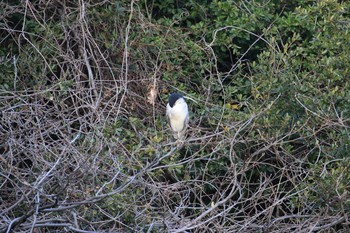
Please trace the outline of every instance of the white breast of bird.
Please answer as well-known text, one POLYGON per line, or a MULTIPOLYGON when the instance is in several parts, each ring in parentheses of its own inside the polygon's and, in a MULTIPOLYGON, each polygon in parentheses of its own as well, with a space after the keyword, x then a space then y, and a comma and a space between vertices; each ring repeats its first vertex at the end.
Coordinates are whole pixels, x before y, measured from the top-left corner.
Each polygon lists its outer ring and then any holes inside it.
POLYGON ((168 105, 167 104, 168 112, 168 116, 170 120, 171 128, 176 132, 182 131, 186 125, 188 116, 188 108, 186 103, 183 99, 179 99, 172 108, 168 105))

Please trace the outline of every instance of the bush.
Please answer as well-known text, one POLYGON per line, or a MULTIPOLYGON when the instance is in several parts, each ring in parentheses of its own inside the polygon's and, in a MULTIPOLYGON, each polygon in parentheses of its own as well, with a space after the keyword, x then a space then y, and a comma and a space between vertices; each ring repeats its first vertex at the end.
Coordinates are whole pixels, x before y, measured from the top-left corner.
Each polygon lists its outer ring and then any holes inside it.
POLYGON ((349 37, 348 24, 350 3, 330 0, 318 1, 270 1, 266 2, 226 1, 149 1, 82 2, 34 1, 25 5, 12 1, 0 4, 2 10, 0 62, 1 133, 4 139, 0 145, 1 174, 0 179, 1 232, 56 231, 78 232, 95 231, 204 232, 208 231, 237 232, 288 232, 315 231, 347 231, 346 219, 349 212, 348 194, 349 190, 348 163, 349 139, 349 37), (175 144, 165 122, 164 110, 168 95, 175 91, 183 92, 188 98, 191 120, 187 139, 182 146, 175 144))

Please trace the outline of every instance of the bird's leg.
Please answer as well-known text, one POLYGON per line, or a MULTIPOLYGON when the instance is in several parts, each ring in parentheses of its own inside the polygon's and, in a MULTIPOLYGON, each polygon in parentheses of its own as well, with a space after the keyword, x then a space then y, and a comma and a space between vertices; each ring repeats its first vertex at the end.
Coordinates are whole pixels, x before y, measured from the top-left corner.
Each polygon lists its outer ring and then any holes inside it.
POLYGON ((175 143, 177 147, 177 148, 181 148, 184 144, 184 140, 180 139, 177 139, 175 143))
POLYGON ((177 132, 176 136, 177 134, 177 136, 175 144, 176 144, 178 148, 182 147, 183 146, 185 141, 185 137, 184 132, 177 132))

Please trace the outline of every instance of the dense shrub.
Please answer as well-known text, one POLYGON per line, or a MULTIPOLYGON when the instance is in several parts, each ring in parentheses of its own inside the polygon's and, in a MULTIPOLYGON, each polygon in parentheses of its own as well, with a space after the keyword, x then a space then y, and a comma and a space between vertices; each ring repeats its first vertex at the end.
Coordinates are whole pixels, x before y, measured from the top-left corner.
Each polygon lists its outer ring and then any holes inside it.
POLYGON ((0 3, 0 99, 1 116, 0 167, 0 231, 33 232, 55 231, 60 232, 142 231, 155 232, 272 232, 349 231, 346 223, 349 212, 349 86, 349 20, 350 4, 345 1, 326 0, 318 1, 153 1, 80 1, 76 2, 46 1, 9 1, 0 3), (183 145, 176 144, 169 134, 164 112, 168 94, 175 91, 183 92, 187 97, 191 112, 191 120, 187 138, 183 145))

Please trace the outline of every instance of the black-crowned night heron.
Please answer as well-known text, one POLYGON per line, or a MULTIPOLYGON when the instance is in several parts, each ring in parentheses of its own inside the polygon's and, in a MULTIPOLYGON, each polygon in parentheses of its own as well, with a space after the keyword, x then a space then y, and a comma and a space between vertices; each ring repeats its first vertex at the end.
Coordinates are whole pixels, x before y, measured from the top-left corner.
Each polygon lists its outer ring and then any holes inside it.
POLYGON ((166 113, 167 119, 171 128, 174 133, 175 140, 176 139, 180 139, 180 140, 184 137, 188 122, 189 122, 189 116, 188 107, 186 102, 183 96, 179 93, 174 93, 169 96, 169 100, 167 106, 166 113))

